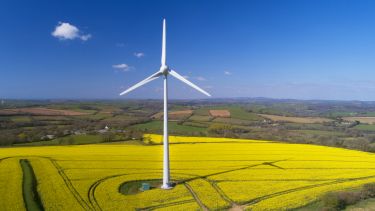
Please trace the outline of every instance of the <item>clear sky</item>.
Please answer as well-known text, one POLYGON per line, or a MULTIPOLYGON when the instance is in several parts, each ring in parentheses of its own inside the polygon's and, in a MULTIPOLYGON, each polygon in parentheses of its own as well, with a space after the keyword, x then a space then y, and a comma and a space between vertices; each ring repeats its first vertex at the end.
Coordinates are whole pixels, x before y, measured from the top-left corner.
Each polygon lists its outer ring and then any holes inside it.
MULTIPOLYGON (((120 92, 158 70, 160 65, 162 21, 164 16, 167 20, 167 63, 181 74, 212 94, 214 98, 229 97, 261 97, 307 99, 375 100, 375 1, 357 0, 298 0, 218 1, 161 1, 155 0, 119 1, 60 1, 44 0, 37 1, 1 0, 0 8, 0 98, 119 98, 120 92)), ((162 98, 162 80, 156 80, 122 98, 162 98)), ((205 96, 177 81, 172 79, 170 83, 170 97, 175 98, 205 98, 205 96)))

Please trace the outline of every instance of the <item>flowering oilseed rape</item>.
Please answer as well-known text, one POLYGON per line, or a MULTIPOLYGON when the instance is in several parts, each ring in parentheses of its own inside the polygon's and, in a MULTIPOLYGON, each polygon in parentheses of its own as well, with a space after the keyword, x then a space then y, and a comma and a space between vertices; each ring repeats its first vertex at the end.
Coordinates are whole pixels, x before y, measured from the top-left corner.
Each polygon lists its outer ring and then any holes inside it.
POLYGON ((22 193, 22 172, 21 168, 19 164, 19 160, 14 158, 9 158, 0 160, 0 210, 25 210, 22 193))
POLYGON ((299 144, 290 144, 270 141, 196 137, 170 137, 170 150, 171 178, 177 184, 172 190, 165 190, 155 187, 148 191, 137 191, 130 194, 120 193, 121 184, 138 181, 161 180, 162 175, 163 153, 160 135, 145 135, 148 141, 157 145, 98 144, 94 145, 69 146, 0 148, 0 156, 4 158, 0 162, 0 198, 0 209, 7 210, 25 210, 22 193, 22 170, 19 164, 20 158, 29 160, 38 182, 37 191, 46 210, 125 210, 144 209, 167 210, 191 210, 202 209, 217 210, 233 208, 256 210, 280 210, 300 207, 317 199, 328 192, 361 186, 366 183, 375 182, 375 156, 369 153, 329 147, 299 144))

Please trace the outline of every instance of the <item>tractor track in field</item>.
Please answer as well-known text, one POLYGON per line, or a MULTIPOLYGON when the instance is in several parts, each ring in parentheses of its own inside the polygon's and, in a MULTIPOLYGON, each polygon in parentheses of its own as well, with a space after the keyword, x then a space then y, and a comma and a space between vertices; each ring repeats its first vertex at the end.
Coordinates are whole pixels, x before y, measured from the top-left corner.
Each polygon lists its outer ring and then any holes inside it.
MULTIPOLYGON (((217 181, 208 179, 209 177, 231 172, 239 171, 258 166, 265 165, 271 166, 283 170, 290 170, 288 169, 284 169, 276 165, 277 162, 285 161, 287 160, 278 160, 274 161, 269 161, 233 169, 230 169, 201 176, 191 174, 192 178, 186 179, 181 179, 177 184, 183 184, 192 195, 193 199, 184 200, 176 202, 167 203, 143 208, 137 208, 137 210, 151 210, 159 208, 168 207, 186 203, 195 202, 204 210, 209 210, 205 204, 201 201, 188 182, 197 179, 202 179, 210 183, 213 188, 217 191, 222 198, 224 200, 231 204, 233 208, 238 208, 242 209, 268 199, 286 194, 310 189, 353 181, 357 181, 375 178, 375 175, 354 178, 338 179, 332 179, 324 183, 300 187, 265 195, 245 202, 237 203, 230 199, 221 188, 217 185, 217 181)), ((109 179, 116 177, 123 176, 129 174, 121 174, 109 176, 101 179, 92 184, 89 189, 87 194, 88 194, 89 203, 82 198, 80 194, 76 190, 61 166, 53 158, 38 156, 16 156, 14 157, 9 157, 1 158, 0 162, 6 159, 19 157, 21 159, 35 158, 40 159, 48 159, 53 164, 64 181, 66 185, 81 206, 86 210, 102 210, 95 196, 96 189, 100 184, 109 179)), ((365 169, 374 169, 372 168, 349 168, 354 170, 365 169)), ((299 169, 321 169, 319 168, 296 168, 299 169)), ((313 180, 317 182, 321 180, 313 180)), ((295 181, 302 181, 300 180, 292 180, 295 181)))
MULTIPOLYGON (((220 196, 223 200, 229 203, 232 207, 237 206, 238 206, 235 202, 228 197, 216 184, 217 183, 213 180, 211 180, 206 177, 202 177, 201 179, 207 181, 220 196)), ((222 207, 226 209, 230 207, 222 207)))
POLYGON ((196 194, 190 185, 186 182, 183 183, 184 185, 192 195, 194 199, 198 204, 204 211, 208 211, 209 210, 203 203, 196 194))
POLYGON ((50 158, 49 157, 49 161, 54 165, 57 170, 59 174, 62 178, 67 187, 80 205, 81 205, 82 208, 89 211, 90 210, 92 210, 92 207, 88 204, 86 202, 81 196, 78 192, 74 187, 69 179, 64 172, 64 171, 61 166, 59 166, 57 162, 54 160, 50 158))
MULTIPOLYGON (((206 175, 201 176, 197 175, 190 175, 195 177, 183 180, 177 183, 179 184, 183 184, 191 194, 194 199, 170 203, 147 207, 141 208, 137 208, 137 210, 151 210, 159 208, 167 207, 176 205, 195 201, 203 210, 209 210, 198 197, 192 188, 187 182, 197 179, 203 179, 209 182, 212 186, 220 195, 223 199, 231 204, 233 208, 237 208, 242 209, 246 207, 267 199, 286 194, 294 192, 323 186, 330 185, 352 181, 367 179, 375 177, 375 175, 371 176, 355 178, 341 179, 331 181, 326 183, 301 187, 275 193, 264 196, 241 203, 237 203, 230 199, 217 185, 213 180, 208 179, 208 177, 236 171, 250 168, 262 165, 267 165, 272 166, 281 170, 284 170, 273 164, 277 162, 284 161, 286 160, 278 160, 276 161, 270 161, 234 169, 227 170, 206 175)), ((97 187, 103 182, 109 179, 116 177, 127 175, 128 174, 120 174, 118 175, 114 175, 103 178, 97 181, 91 185, 88 192, 89 200, 94 210, 102 210, 95 196, 95 192, 97 187)))
POLYGON ((267 165, 281 170, 288 170, 286 169, 275 165, 275 163, 288 160, 289 159, 284 160, 268 161, 263 163, 255 164, 249 166, 245 166, 240 168, 232 169, 214 173, 201 176, 197 176, 192 178, 181 181, 188 189, 201 207, 203 209, 207 210, 207 208, 200 200, 196 195, 191 187, 186 182, 191 181, 197 179, 202 179, 208 181, 224 200, 230 203, 234 209, 243 209, 248 206, 273 197, 307 189, 329 185, 340 183, 344 183, 346 182, 367 179, 375 177, 375 175, 371 176, 362 177, 356 178, 341 179, 337 179, 321 184, 306 186, 298 188, 291 189, 271 194, 248 201, 247 202, 237 203, 232 200, 226 195, 224 191, 220 189, 215 182, 215 181, 208 179, 208 177, 236 171, 243 170, 254 167, 263 165, 267 165))
POLYGON ((189 200, 185 200, 174 202, 163 204, 152 206, 141 208, 136 208, 136 210, 142 211, 158 209, 159 208, 164 208, 172 206, 179 205, 191 202, 196 202, 196 200, 194 199, 187 199, 189 200))
POLYGON ((222 171, 209 174, 203 175, 202 176, 198 175, 195 177, 194 177, 187 179, 181 181, 182 183, 191 181, 197 179, 205 179, 209 177, 218 175, 226 173, 234 172, 236 171, 248 169, 254 167, 265 165, 273 164, 279 162, 286 161, 289 159, 282 159, 284 160, 280 160, 270 161, 264 162, 250 165, 241 167, 240 168, 230 169, 222 171))
POLYGON ((212 186, 219 194, 222 198, 233 206, 237 205, 233 200, 228 197, 225 193, 216 183, 217 182, 212 181, 210 182, 212 186))
POLYGON ((356 178, 338 179, 334 181, 330 182, 313 185, 303 186, 304 187, 295 188, 283 191, 278 192, 260 197, 244 202, 238 204, 243 208, 247 207, 249 206, 271 198, 287 194, 299 191, 311 189, 313 188, 326 186, 331 185, 353 181, 365 180, 366 179, 375 178, 375 175, 371 175, 373 176, 360 177, 356 178))
MULTIPOLYGON (((186 182, 179 182, 176 184, 181 184, 185 185, 185 186, 192 195, 194 199, 185 200, 181 201, 164 204, 153 206, 141 208, 137 208, 137 210, 151 210, 159 208, 167 207, 177 205, 181 203, 182 204, 181 202, 186 203, 196 201, 202 209, 205 208, 204 210, 208 210, 205 206, 196 195, 190 186, 188 188, 186 182)), ((88 194, 89 201, 92 205, 94 210, 96 210, 101 211, 102 209, 99 204, 95 196, 95 192, 97 187, 102 183, 109 179, 122 176, 128 175, 130 174, 119 174, 117 175, 112 175, 101 179, 92 184, 89 189, 88 194)), ((198 175, 182 174, 185 175, 196 176, 198 175)))
POLYGON ((105 177, 97 181, 90 186, 88 192, 88 198, 94 209, 95 210, 102 210, 102 209, 99 204, 95 196, 95 192, 97 187, 102 183, 107 180, 113 178, 126 175, 130 175, 128 174, 120 174, 116 175, 112 175, 107 177, 105 177))
MULTIPOLYGON (((218 192, 222 199, 226 201, 234 207, 243 207, 252 204, 256 203, 261 200, 267 199, 264 197, 256 201, 254 199, 250 202, 246 202, 243 204, 239 205, 232 200, 216 185, 215 181, 208 179, 208 177, 222 174, 251 168, 256 166, 273 164, 285 160, 279 160, 275 161, 270 161, 247 166, 242 167, 234 169, 231 169, 201 176, 199 175, 192 175, 191 173, 192 178, 179 180, 178 184, 183 184, 191 194, 193 197, 193 199, 185 200, 177 202, 168 203, 159 205, 142 208, 137 208, 137 210, 150 210, 159 208, 172 206, 180 204, 187 203, 195 201, 203 210, 209 210, 205 204, 201 201, 188 182, 197 179, 202 179, 210 183, 213 188, 218 192)), ((95 196, 95 192, 98 186, 105 181, 112 178, 127 175, 129 174, 121 174, 109 176, 101 179, 97 181, 91 185, 88 191, 88 195, 89 203, 84 200, 74 187, 69 179, 65 173, 63 168, 54 159, 47 157, 32 156, 33 158, 42 159, 47 159, 53 164, 64 181, 65 184, 76 199, 83 209, 88 210, 96 210, 101 211, 102 209, 95 196)), ((289 192, 298 191, 299 189, 293 190, 287 191, 289 192)), ((280 192, 279 196, 288 192, 280 192)), ((268 196, 269 198, 277 195, 273 194, 268 196)), ((6 158, 1 158, 0 162, 6 158)))
POLYGON ((97 181, 90 186, 88 192, 88 197, 89 201, 93 207, 94 210, 98 210, 100 211, 102 210, 99 204, 96 199, 94 193, 95 195, 95 191, 97 187, 102 181, 100 180, 98 181, 97 181))
MULTIPOLYGON (((288 159, 283 159, 285 160, 268 161, 261 163, 251 165, 238 168, 234 169, 231 169, 214 173, 201 176, 199 175, 190 175, 195 177, 187 179, 179 181, 178 184, 183 184, 188 190, 192 195, 195 200, 198 204, 203 210, 207 211, 209 210, 206 205, 202 202, 194 191, 192 187, 187 182, 192 181, 196 179, 202 179, 210 183, 211 185, 215 190, 221 197, 222 199, 226 201, 230 204, 232 208, 235 207, 243 207, 243 205, 239 204, 236 203, 232 200, 216 185, 215 181, 208 179, 208 177, 222 174, 241 170, 263 165, 269 165, 277 168, 279 167, 273 164, 278 162, 285 161, 288 159)), ((229 208, 231 207, 227 207, 225 208, 229 208)))

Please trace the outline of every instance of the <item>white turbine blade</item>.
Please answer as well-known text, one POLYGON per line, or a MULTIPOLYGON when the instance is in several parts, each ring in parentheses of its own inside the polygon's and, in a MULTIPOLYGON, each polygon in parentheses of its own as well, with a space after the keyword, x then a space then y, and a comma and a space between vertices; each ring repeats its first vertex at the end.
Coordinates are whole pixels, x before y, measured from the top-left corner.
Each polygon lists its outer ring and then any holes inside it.
POLYGON ((211 97, 211 95, 191 82, 189 81, 185 78, 176 72, 177 71, 172 70, 168 73, 170 74, 181 81, 192 87, 202 93, 206 95, 211 97))
POLYGON ((122 95, 126 94, 128 93, 139 87, 148 83, 156 79, 160 76, 163 75, 162 73, 158 71, 159 72, 157 72, 143 80, 131 87, 119 94, 122 95))
POLYGON ((162 66, 166 64, 166 21, 167 20, 163 19, 163 28, 162 43, 162 51, 161 64, 162 66))

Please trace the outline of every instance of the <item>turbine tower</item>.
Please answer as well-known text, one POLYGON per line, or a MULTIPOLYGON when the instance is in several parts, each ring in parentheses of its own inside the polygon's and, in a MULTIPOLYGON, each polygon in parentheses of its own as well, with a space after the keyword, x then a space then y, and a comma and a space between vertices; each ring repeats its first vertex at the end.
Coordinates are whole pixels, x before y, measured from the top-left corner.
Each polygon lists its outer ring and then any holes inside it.
POLYGON ((162 47, 161 66, 158 71, 150 76, 131 87, 124 91, 119 95, 123 95, 132 91, 137 88, 150 82, 162 76, 164 81, 164 120, 163 125, 164 123, 163 130, 163 183, 161 187, 163 189, 170 189, 173 187, 170 181, 169 156, 169 151, 168 128, 168 76, 170 75, 185 83, 193 88, 206 95, 211 97, 211 95, 188 80, 166 65, 166 21, 167 20, 163 19, 163 24, 162 47))

